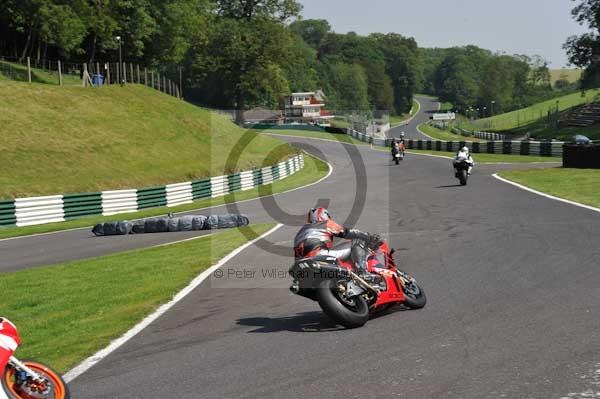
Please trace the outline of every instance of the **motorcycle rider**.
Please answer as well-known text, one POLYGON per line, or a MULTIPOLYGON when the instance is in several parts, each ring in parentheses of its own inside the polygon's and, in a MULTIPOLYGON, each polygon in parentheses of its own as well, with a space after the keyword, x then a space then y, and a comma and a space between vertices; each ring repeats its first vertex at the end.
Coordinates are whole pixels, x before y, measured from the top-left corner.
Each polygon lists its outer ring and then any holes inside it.
POLYGON ((367 269, 367 264, 368 248, 376 246, 382 240, 379 235, 366 233, 356 229, 348 229, 336 223, 331 217, 329 211, 325 208, 320 207, 318 208, 312 208, 308 213, 307 218, 307 222, 300 230, 297 234, 294 240, 294 250, 296 259, 301 258, 312 257, 318 255, 327 255, 332 256, 338 259, 350 260, 354 263, 359 275, 366 277, 370 275, 367 269), (340 237, 348 240, 352 240, 352 244, 349 248, 339 249, 332 249, 333 245, 334 237, 340 237))
POLYGON ((8 363, 9 360, 21 342, 20 338, 15 325, 5 318, 0 317, 0 372, 2 372, 8 363))
POLYGON ((457 163, 465 162, 470 165, 467 171, 467 174, 470 175, 475 164, 473 159, 470 154, 469 149, 466 145, 460 149, 458 151, 453 162, 454 169, 455 171, 455 175, 458 175, 457 163))

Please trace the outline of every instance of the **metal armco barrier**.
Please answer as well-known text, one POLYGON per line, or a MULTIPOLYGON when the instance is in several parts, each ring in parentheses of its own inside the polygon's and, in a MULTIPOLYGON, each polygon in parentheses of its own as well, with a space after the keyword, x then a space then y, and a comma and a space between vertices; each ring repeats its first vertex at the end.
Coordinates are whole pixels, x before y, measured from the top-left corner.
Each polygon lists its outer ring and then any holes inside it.
MULTIPOLYGON (((498 141, 476 142, 467 141, 417 140, 407 139, 405 143, 407 149, 418 149, 438 151, 456 152, 460 147, 467 146, 474 153, 506 154, 523 155, 563 157, 563 142, 554 141, 550 142, 524 141, 498 141)), ((350 130, 347 134, 359 140, 376 145, 390 147, 392 139, 375 139, 365 134, 350 130)))
POLYGON ((105 216, 138 211, 146 208, 166 206, 170 207, 183 204, 191 203, 195 200, 222 196, 237 191, 244 191, 283 179, 295 173, 304 167, 304 156, 301 154, 280 163, 260 169, 246 171, 225 176, 221 176, 151 188, 104 191, 96 193, 58 195, 39 197, 22 198, 0 201, 0 226, 25 226, 70 220, 85 216, 96 215, 101 215, 105 216))
POLYGON ((464 129, 452 127, 452 132, 460 135, 476 137, 482 139, 494 141, 504 141, 508 139, 507 135, 495 133, 476 131, 471 132, 464 129))

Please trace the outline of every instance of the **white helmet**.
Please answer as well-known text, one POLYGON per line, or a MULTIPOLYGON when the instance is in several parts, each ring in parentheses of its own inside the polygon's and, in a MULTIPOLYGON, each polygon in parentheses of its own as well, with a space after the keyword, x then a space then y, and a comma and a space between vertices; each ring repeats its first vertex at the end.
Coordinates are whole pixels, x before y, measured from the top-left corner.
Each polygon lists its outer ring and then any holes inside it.
POLYGON ((400 137, 404 137, 405 135, 406 134, 402 131, 400 134, 400 137))
POLYGON ((463 152, 464 152, 468 154, 469 152, 469 148, 466 146, 465 146, 460 150, 463 152))

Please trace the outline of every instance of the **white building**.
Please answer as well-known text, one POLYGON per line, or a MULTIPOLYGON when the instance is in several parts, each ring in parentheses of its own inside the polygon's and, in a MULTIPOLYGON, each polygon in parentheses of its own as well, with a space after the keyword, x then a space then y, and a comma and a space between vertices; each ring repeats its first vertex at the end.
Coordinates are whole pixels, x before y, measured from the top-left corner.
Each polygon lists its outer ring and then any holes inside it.
POLYGON ((308 123, 328 123, 328 121, 334 117, 330 112, 325 110, 325 94, 320 90, 313 92, 306 92, 292 93, 290 97, 286 97, 284 115, 287 121, 291 122, 308 123))

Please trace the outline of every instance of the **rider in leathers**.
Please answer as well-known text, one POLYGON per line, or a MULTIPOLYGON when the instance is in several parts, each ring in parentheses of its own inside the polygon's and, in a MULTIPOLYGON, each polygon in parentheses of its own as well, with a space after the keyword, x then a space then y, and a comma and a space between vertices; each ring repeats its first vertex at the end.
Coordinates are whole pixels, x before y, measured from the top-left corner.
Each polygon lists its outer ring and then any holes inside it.
POLYGON ((456 177, 458 173, 457 165, 461 162, 466 162, 469 166, 467 172, 468 175, 471 175, 473 168, 475 165, 474 161, 470 154, 468 147, 464 146, 458 151, 453 161, 453 162, 456 177))
POLYGON ((300 230, 297 234, 294 241, 294 250, 296 258, 304 258, 319 255, 329 255, 338 259, 351 260, 358 270, 358 274, 364 276, 369 275, 366 261, 368 253, 368 247, 376 245, 382 240, 378 235, 374 235, 360 231, 356 229, 349 229, 342 226, 333 221, 327 209, 323 208, 313 208, 308 212, 307 223, 300 230), (353 241, 351 247, 337 250, 332 248, 334 236, 353 241))

